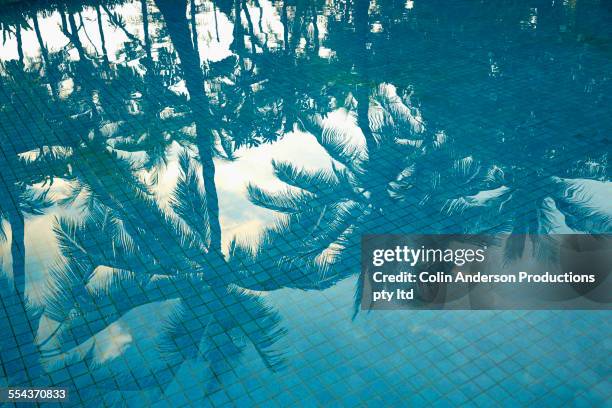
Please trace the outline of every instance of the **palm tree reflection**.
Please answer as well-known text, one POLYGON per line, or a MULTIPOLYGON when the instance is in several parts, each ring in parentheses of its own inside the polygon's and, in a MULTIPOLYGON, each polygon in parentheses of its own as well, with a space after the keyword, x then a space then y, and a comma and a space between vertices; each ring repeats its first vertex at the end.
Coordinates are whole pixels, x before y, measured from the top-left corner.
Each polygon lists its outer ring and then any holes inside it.
MULTIPOLYGON (((217 385, 223 375, 228 373, 247 343, 254 348, 268 368, 275 370, 281 366, 282 360, 273 347, 283 332, 279 327, 279 316, 267 307, 257 295, 251 294, 236 285, 220 285, 219 269, 211 268, 218 259, 210 254, 210 216, 207 211, 206 197, 196 164, 186 153, 181 158, 181 175, 173 194, 171 208, 163 212, 139 192, 124 198, 121 203, 131 209, 123 212, 110 196, 91 202, 84 220, 57 219, 55 228, 64 260, 51 271, 53 285, 45 300, 50 337, 42 349, 47 370, 55 370, 81 361, 94 369, 92 375, 96 378, 96 367, 116 369, 117 361, 108 361, 102 350, 110 346, 102 344, 115 328, 128 325, 124 332, 136 337, 129 324, 138 313, 144 319, 153 304, 165 311, 161 316, 165 322, 156 334, 155 349, 147 352, 158 353, 159 365, 150 369, 166 374, 158 380, 168 384, 184 360, 199 358, 206 362, 212 375, 210 386, 217 385), (131 229, 131 224, 141 217, 161 221, 158 232, 131 229), (160 257, 172 257, 172 262, 160 262, 160 257), (159 230, 165 230, 160 239, 159 230), (150 240, 155 233, 155 241, 150 240)), ((140 382, 136 384, 122 383, 126 389, 147 385, 140 382)), ((137 357, 126 351, 125 359, 129 359, 137 357)), ((149 386, 156 385, 152 376, 149 386)))
MULTIPOLYGON (((147 3, 143 2, 145 41, 144 76, 110 63, 107 50, 98 56, 89 54, 79 35, 86 27, 78 9, 61 7, 60 13, 63 30, 79 60, 64 60, 52 67, 65 53, 51 55, 40 41, 46 71, 37 73, 58 90, 53 73, 71 77, 75 91, 59 99, 54 91, 50 98, 39 95, 32 100, 49 100, 50 105, 65 113, 65 131, 78 129, 78 135, 58 135, 57 141, 32 141, 31 145, 17 146, 19 152, 29 152, 35 146, 39 151, 35 160, 56 160, 63 172, 44 177, 62 177, 70 182, 71 191, 61 203, 81 212, 83 216, 58 218, 54 230, 60 245, 62 260, 50 271, 50 285, 42 302, 45 306, 40 329, 30 329, 29 353, 35 360, 38 347, 46 372, 85 364, 91 370, 97 385, 116 386, 115 380, 129 374, 114 358, 109 360, 107 351, 113 342, 113 333, 134 322, 134 316, 146 316, 156 304, 166 311, 163 327, 158 325, 153 351, 161 358, 157 369, 165 373, 161 381, 167 384, 184 361, 198 357, 206 361, 212 375, 209 385, 213 388, 232 368, 247 344, 260 355, 265 366, 275 371, 283 361, 273 347, 284 331, 278 327, 279 318, 257 295, 240 288, 237 281, 223 273, 228 267, 221 252, 221 236, 212 156, 218 154, 214 146, 213 121, 202 86, 204 82, 193 46, 187 43, 188 28, 184 22, 168 20, 167 28, 180 57, 190 99, 171 93, 161 72, 168 72, 161 61, 153 62, 147 26, 147 3), (155 174, 175 142, 198 146, 198 161, 188 149, 181 154, 181 174, 169 207, 163 207, 156 201, 142 175, 148 173, 155 183, 155 174), (128 91, 122 95, 106 93, 114 80, 128 91), (115 378, 106 384, 102 371, 120 369, 115 378), (144 129, 132 126, 139 115, 147 125, 144 129), (159 226, 153 229, 142 228, 142 219, 159 226), (145 151, 147 159, 144 163, 133 159, 145 151)), ((15 182, 8 180, 1 185, 12 190, 3 195, 2 212, 10 220, 13 252, 13 274, 21 302, 21 322, 29 323, 24 295, 24 269, 23 214, 11 202, 21 203, 31 212, 41 212, 45 194, 35 195, 26 187, 38 181, 28 179, 15 182)), ((20 58, 12 81, 23 81, 25 63, 20 58)), ((132 370, 143 361, 127 352, 128 365, 132 370)), ((19 89, 44 93, 37 83, 19 89)), ((23 168, 24 159, 16 157, 14 165, 23 168)), ((123 388, 135 387, 133 383, 121 381, 123 388)), ((21 379, 9 378, 9 383, 22 383, 21 379)), ((102 41, 104 29, 97 21, 102 41)), ((98 19, 102 17, 102 9, 96 8, 98 19)), ((11 314, 11 326, 19 315, 11 314)), ((113 13, 102 7, 109 18, 113 13)), ((120 25, 121 21, 113 16, 114 23, 120 25)))
MULTIPOLYGON (((513 157, 511 163, 492 157, 479 157, 473 149, 456 141, 442 129, 427 129, 419 109, 412 104, 410 89, 401 90, 387 82, 372 86, 368 55, 375 54, 368 44, 370 36, 369 2, 355 1, 351 8, 355 29, 351 44, 343 49, 348 62, 350 53, 360 56, 351 68, 356 74, 357 82, 350 91, 345 109, 325 115, 306 115, 302 122, 303 128, 315 136, 331 159, 330 169, 312 171, 298 168, 290 163, 272 161, 276 177, 288 186, 283 192, 271 192, 254 185, 249 186, 249 197, 254 204, 283 214, 275 226, 264 231, 255 243, 243 243, 234 249, 236 269, 242 264, 252 286, 269 290, 285 286, 324 288, 359 270, 359 237, 365 233, 427 233, 438 234, 462 232, 467 234, 577 232, 606 233, 612 231, 612 212, 602 197, 609 196, 610 182, 601 175, 601 162, 579 163, 566 177, 586 176, 594 179, 560 178, 556 173, 565 157, 538 156, 540 168, 534 171, 532 162, 522 162, 513 157), (530 190, 536 183, 547 192, 544 196, 534 197, 530 190)), ((507 256, 512 259, 521 255, 526 245, 512 236, 506 247, 507 256)), ((360 300, 360 281, 355 299, 360 300)))
MULTIPOLYGON (((1 124, 28 115, 22 101, 31 101, 28 110, 42 113, 23 124, 22 137, 2 136, 1 150, 14 174, 0 174, 0 216, 10 227, 13 286, 4 280, 2 290, 13 293, 19 307, 5 319, 8 330, 21 324, 31 326, 23 343, 38 360, 31 366, 49 373, 81 365, 93 373, 88 384, 113 389, 163 388, 170 383, 186 360, 204 361, 209 374, 211 391, 231 372, 245 349, 257 353, 265 366, 276 371, 283 363, 277 344, 284 333, 278 314, 264 303, 257 292, 287 288, 322 290, 359 271, 359 237, 365 233, 442 233, 611 231, 612 217, 606 198, 610 183, 606 162, 584 158, 569 171, 555 173, 564 157, 540 155, 537 170, 531 162, 494 158, 453 136, 451 131, 428 122, 403 74, 389 78, 376 62, 381 40, 372 30, 371 1, 326 2, 324 15, 320 2, 286 1, 276 7, 284 33, 274 42, 263 26, 263 3, 240 0, 213 2, 214 22, 225 16, 232 24, 231 55, 216 62, 203 55, 197 20, 204 7, 193 1, 139 0, 141 37, 109 1, 94 4, 95 22, 82 17, 86 7, 73 1, 54 6, 68 45, 54 51, 45 43, 38 14, 21 12, 14 19, 2 18, 2 28, 18 46, 17 61, 2 63, 1 124), (287 187, 279 193, 251 183, 248 196, 254 204, 281 214, 275 226, 265 229, 255 243, 234 239, 224 254, 215 171, 219 159, 236 160, 236 150, 274 141, 296 127, 313 135, 329 156, 329 167, 310 171, 288 161, 273 160, 274 174, 287 187), (61 205, 66 212, 53 223, 62 258, 52 267, 41 310, 32 310, 25 295, 25 214, 39 214, 50 205, 61 205), (176 157, 180 173, 167 204, 155 196, 162 176, 176 157), (30 61, 23 49, 23 33, 33 29, 40 49, 40 61, 30 61), (71 187, 62 199, 49 200, 48 191, 58 178, 71 187), (112 54, 110 27, 126 38, 116 55, 112 54), (547 192, 540 198, 529 193, 535 181, 547 192), (96 31, 101 47, 93 50, 87 36, 96 31), (150 370, 147 379, 129 377, 140 370, 150 370), (319 25, 320 17, 325 19, 325 40, 319 25), (326 46, 334 58, 320 58, 326 46)), ((390 37, 404 32, 391 2, 380 2, 390 37)), ((11 372, 8 383, 29 381, 11 372)), ((526 245, 513 242, 514 257, 526 245)), ((0 227, 0 239, 10 237, 0 227)))

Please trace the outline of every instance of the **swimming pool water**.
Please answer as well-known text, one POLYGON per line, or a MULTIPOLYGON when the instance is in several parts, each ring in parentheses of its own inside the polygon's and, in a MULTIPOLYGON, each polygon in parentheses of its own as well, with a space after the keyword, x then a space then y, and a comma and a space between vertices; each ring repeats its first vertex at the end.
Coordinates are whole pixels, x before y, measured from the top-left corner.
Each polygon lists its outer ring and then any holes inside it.
POLYGON ((612 233, 610 142, 612 135, 612 8, 607 0, 430 1, 109 0, 20 3, 0 6, 0 192, 1 386, 67 387, 71 406, 611 406, 612 331, 609 311, 359 311, 359 237, 367 233, 612 233))

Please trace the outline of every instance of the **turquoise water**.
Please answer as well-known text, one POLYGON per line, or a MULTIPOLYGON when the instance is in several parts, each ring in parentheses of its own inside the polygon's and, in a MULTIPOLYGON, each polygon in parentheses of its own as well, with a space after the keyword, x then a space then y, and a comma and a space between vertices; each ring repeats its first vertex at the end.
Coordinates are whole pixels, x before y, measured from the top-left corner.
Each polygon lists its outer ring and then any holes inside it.
POLYGON ((0 13, 0 196, 1 386, 49 386, 69 388, 69 405, 108 406, 611 406, 612 330, 608 311, 361 311, 358 306, 359 240, 364 233, 612 233, 612 190, 610 160, 612 77, 612 7, 605 0, 521 1, 242 1, 244 0, 45 2, 2 6, 0 13))

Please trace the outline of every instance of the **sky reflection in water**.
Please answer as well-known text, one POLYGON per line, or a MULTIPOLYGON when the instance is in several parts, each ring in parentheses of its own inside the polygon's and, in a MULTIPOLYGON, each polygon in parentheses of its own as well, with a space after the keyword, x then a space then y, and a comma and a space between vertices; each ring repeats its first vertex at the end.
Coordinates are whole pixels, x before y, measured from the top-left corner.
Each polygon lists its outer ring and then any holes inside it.
POLYGON ((260 404, 399 404, 604 405, 610 402, 610 321, 606 312, 359 312, 353 298, 359 294, 359 235, 376 232, 476 233, 481 232, 608 233, 612 231, 612 191, 608 161, 611 131, 612 9, 598 0, 493 2, 442 1, 197 1, 142 0, 5 6, 0 13, 0 138, 0 195, 3 332, 15 334, 2 340, 2 384, 69 386, 75 405, 260 404))

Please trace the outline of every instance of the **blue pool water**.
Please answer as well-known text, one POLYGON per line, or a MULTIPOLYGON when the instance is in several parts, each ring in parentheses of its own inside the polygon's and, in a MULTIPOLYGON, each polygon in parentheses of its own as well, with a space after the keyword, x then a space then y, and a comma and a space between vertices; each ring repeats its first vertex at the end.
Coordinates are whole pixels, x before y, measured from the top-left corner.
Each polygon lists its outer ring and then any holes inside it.
POLYGON ((1 297, 0 387, 67 387, 70 406, 612 406, 612 329, 609 311, 361 311, 358 306, 359 236, 369 233, 612 233, 610 143, 612 133, 612 7, 607 0, 430 1, 107 0, 21 3, 0 6, 0 284, 1 297))

